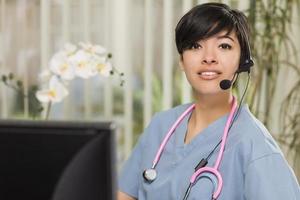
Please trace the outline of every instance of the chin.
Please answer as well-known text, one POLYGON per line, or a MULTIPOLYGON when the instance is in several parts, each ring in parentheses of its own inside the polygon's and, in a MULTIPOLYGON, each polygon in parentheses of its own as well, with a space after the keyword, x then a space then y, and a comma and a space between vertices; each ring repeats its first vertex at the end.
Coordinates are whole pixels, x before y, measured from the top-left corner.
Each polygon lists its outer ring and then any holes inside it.
POLYGON ((213 85, 215 86, 207 87, 200 87, 194 88, 194 93, 197 95, 210 95, 208 96, 213 95, 217 95, 223 93, 227 91, 230 91, 228 90, 223 90, 218 86, 220 85, 213 85))

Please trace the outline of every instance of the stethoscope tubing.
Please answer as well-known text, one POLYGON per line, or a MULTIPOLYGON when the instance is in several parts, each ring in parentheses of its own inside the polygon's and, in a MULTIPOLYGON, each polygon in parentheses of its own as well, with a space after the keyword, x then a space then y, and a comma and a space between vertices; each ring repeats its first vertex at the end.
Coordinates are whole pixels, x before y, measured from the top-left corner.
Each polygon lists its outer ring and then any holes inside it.
POLYGON ((218 183, 217 182, 217 187, 215 191, 212 196, 213 199, 217 199, 221 192, 223 185, 223 180, 221 175, 219 171, 214 167, 205 167, 198 169, 192 176, 189 183, 193 185, 199 176, 203 173, 209 173, 214 175, 217 179, 218 183))
POLYGON ((213 194, 213 199, 217 199, 221 192, 223 185, 223 180, 221 175, 219 171, 218 170, 220 165, 221 159, 222 161, 225 145, 226 143, 229 130, 231 124, 237 107, 237 102, 234 96, 233 98, 232 108, 231 110, 226 123, 225 126, 223 133, 221 145, 218 155, 217 159, 213 167, 205 167, 201 168, 194 172, 190 179, 190 184, 192 184, 193 185, 197 179, 201 174, 206 172, 209 173, 213 174, 217 179, 218 181, 217 187, 214 193, 213 194))
POLYGON ((195 104, 193 104, 187 109, 186 109, 184 113, 180 116, 169 130, 163 141, 160 146, 160 147, 157 152, 154 161, 153 159, 152 169, 154 169, 159 161, 163 151, 169 139, 172 135, 179 124, 184 118, 187 114, 191 112, 195 107, 195 104))
POLYGON ((230 126, 234 116, 235 110, 236 112, 237 105, 237 101, 233 95, 233 103, 232 108, 227 121, 224 130, 221 145, 217 160, 214 166, 215 169, 218 169, 223 156, 223 154, 225 147, 229 130, 230 126))

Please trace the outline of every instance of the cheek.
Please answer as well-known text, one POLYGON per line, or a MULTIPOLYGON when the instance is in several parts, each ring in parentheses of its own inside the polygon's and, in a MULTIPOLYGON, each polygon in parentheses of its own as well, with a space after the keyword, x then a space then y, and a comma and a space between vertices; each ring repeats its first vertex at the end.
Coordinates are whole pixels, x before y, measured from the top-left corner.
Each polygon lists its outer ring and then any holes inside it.
POLYGON ((224 68, 225 66, 225 71, 229 72, 227 73, 232 73, 237 70, 239 66, 240 58, 239 54, 233 54, 230 56, 226 56, 226 57, 222 59, 223 63, 224 68))
POLYGON ((185 74, 188 81, 190 81, 190 80, 192 77, 193 72, 195 65, 196 67, 195 63, 197 62, 192 61, 194 60, 189 59, 186 57, 185 56, 181 62, 181 66, 180 64, 182 70, 185 74))
POLYGON ((185 52, 182 57, 182 66, 184 70, 188 69, 188 70, 193 67, 198 66, 200 62, 200 57, 201 56, 197 55, 187 52, 185 52))

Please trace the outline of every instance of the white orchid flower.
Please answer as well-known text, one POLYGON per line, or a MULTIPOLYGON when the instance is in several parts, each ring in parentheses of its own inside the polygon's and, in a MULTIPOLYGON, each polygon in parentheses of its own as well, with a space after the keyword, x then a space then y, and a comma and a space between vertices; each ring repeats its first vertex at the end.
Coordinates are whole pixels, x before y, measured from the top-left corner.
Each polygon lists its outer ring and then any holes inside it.
POLYGON ((112 69, 113 69, 111 63, 109 62, 108 62, 101 64, 100 62, 97 66, 97 68, 100 74, 106 77, 110 76, 112 69))
POLYGON ((54 55, 51 59, 49 65, 50 65, 50 69, 54 74, 59 75, 62 79, 67 80, 72 80, 74 77, 75 76, 74 67, 70 61, 70 59, 67 54, 69 53, 65 51, 59 51, 58 53, 54 54, 54 55))
POLYGON ((94 70, 101 75, 107 77, 109 76, 112 70, 112 66, 110 62, 109 63, 105 57, 100 57, 96 56, 94 62, 95 62, 94 66, 94 70))
POLYGON ((86 51, 92 54, 97 54, 102 55, 107 54, 107 49, 102 46, 98 45, 93 45, 89 43, 84 43, 82 42, 78 44, 86 51))
POLYGON ((107 54, 107 49, 99 45, 96 45, 92 46, 93 53, 94 52, 101 55, 106 54, 107 54))
POLYGON ((56 76, 52 76, 49 83, 49 89, 41 90, 37 91, 36 96, 39 101, 45 103, 52 102, 54 103, 62 101, 68 94, 68 92, 66 88, 64 86, 58 79, 56 76))
POLYGON ((76 52, 76 54, 71 57, 71 62, 75 67, 75 74, 80 77, 86 79, 90 77, 95 75, 93 68, 93 58, 91 54, 86 51, 82 50, 80 50, 76 52))

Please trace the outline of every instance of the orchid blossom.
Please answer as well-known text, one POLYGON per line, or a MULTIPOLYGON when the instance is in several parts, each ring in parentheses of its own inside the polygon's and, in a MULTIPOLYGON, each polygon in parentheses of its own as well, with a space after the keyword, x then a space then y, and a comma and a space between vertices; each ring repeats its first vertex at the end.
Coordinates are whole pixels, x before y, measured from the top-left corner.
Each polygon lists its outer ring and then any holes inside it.
POLYGON ((59 80, 57 77, 58 76, 52 76, 49 83, 49 87, 50 88, 38 91, 37 90, 36 96, 39 101, 45 103, 53 102, 54 103, 62 101, 68 94, 68 90, 65 87, 59 80))
POLYGON ((45 79, 49 80, 49 88, 37 91, 36 96, 39 101, 43 103, 48 103, 47 117, 52 103, 60 102, 68 95, 68 91, 65 86, 68 82, 72 80, 76 77, 79 77, 85 79, 99 75, 106 77, 113 74, 112 72, 116 72, 120 77, 122 85, 124 81, 121 77, 123 77, 123 73, 118 72, 111 64, 108 60, 110 57, 106 49, 99 45, 93 45, 89 43, 83 43, 79 43, 79 49, 77 49, 77 46, 70 44, 66 44, 63 49, 54 54, 50 60, 49 65, 49 69, 44 70, 40 75, 40 79, 45 80, 45 79))

